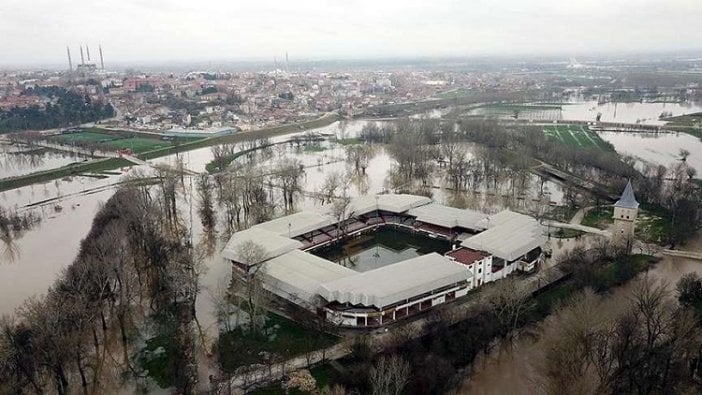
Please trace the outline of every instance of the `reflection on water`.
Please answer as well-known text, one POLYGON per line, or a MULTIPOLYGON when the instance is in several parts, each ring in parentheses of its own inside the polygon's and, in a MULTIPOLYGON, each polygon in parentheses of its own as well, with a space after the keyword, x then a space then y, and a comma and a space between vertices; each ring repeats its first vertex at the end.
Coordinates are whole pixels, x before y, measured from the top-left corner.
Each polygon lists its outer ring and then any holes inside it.
POLYGON ((617 152, 634 156, 646 162, 663 165, 667 167, 680 160, 680 150, 685 149, 691 153, 687 160, 688 165, 696 169, 697 174, 702 174, 702 142, 699 138, 683 133, 645 133, 623 132, 597 132, 606 141, 610 142, 615 148, 617 152))
POLYGON ((77 254, 81 239, 87 234, 100 203, 106 201, 113 193, 113 189, 86 196, 77 196, 63 201, 64 209, 57 213, 50 207, 36 209, 42 216, 42 224, 27 232, 13 242, 19 252, 14 264, 0 265, 0 289, 2 293, 0 300, 0 314, 8 313, 21 304, 25 299, 38 293, 45 293, 61 271, 72 263, 77 254))
POLYGON ((375 269, 412 258, 434 252, 442 254, 450 250, 451 246, 448 241, 429 238, 418 234, 388 227, 383 228, 351 238, 340 245, 336 245, 315 250, 313 254, 332 261, 359 272, 363 272, 375 269))
POLYGON ((564 105, 562 111, 562 119, 567 120, 576 120, 595 121, 600 113, 602 122, 640 123, 654 125, 662 125, 666 123, 658 118, 664 113, 668 113, 668 116, 675 116, 689 114, 702 111, 702 106, 691 103, 641 103, 637 102, 623 103, 614 103, 610 102, 599 104, 595 101, 588 101, 586 102, 564 105))
POLYGON ((14 177, 64 166, 76 162, 84 161, 86 157, 77 153, 60 151, 39 147, 31 147, 20 144, 10 144, 0 140, 0 178, 14 177))
POLYGON ((470 110, 468 114, 473 115, 494 116, 502 118, 507 118, 516 116, 520 119, 527 119, 549 121, 561 120, 578 121, 596 121, 599 114, 601 122, 614 122, 634 124, 638 123, 652 125, 663 125, 667 122, 660 119, 661 115, 670 116, 676 116, 690 114, 702 111, 702 106, 696 103, 643 103, 637 102, 621 103, 613 102, 599 103, 595 101, 582 101, 584 102, 561 103, 554 105, 539 105, 535 104, 530 108, 523 106, 489 106, 470 110))

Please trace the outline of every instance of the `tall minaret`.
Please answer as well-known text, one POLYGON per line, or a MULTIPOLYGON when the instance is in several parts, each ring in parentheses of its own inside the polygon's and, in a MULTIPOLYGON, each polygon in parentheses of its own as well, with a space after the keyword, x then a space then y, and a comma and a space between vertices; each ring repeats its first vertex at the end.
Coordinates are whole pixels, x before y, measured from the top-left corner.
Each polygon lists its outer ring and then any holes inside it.
POLYGON ((100 61, 101 69, 104 70, 103 52, 102 51, 101 45, 99 45, 99 49, 100 61))
POLYGON ((89 48, 89 47, 86 43, 86 49, 88 62, 92 61, 91 60, 89 48))
POLYGON ((70 49, 67 45, 66 48, 67 52, 69 67, 69 71, 72 72, 73 70, 72 65, 72 61, 71 56, 70 49))
POLYGON ((634 239, 635 223, 638 213, 639 204, 635 198, 631 181, 629 180, 619 200, 615 203, 613 216, 614 224, 612 239, 612 244, 621 247, 626 248, 626 252, 631 252, 634 239))
POLYGON ((80 49, 81 61, 82 66, 84 63, 84 57, 83 48, 81 44, 80 47, 80 49))

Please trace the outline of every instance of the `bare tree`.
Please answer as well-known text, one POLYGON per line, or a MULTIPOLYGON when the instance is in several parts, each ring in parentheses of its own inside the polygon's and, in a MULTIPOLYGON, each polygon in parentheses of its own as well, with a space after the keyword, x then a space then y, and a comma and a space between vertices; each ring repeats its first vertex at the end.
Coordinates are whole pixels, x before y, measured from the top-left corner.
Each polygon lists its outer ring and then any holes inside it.
POLYGON ((384 355, 379 358, 371 369, 370 374, 370 384, 374 395, 400 395, 409 379, 410 369, 409 363, 399 356, 394 354, 388 357, 384 355))
POLYGON ((492 307, 495 315, 501 327, 501 336, 506 337, 513 331, 517 329, 521 319, 526 312, 533 307, 533 301, 531 298, 531 290, 528 285, 512 276, 494 283, 490 291, 485 296, 492 307))
POLYGON ((273 170, 275 179, 279 182, 278 186, 282 189, 284 206, 286 214, 287 213, 294 209, 294 197, 302 191, 301 181, 304 174, 304 168, 300 161, 293 159, 284 159, 277 163, 273 170))
POLYGON ((341 174, 337 172, 331 172, 326 176, 319 192, 320 199, 322 204, 331 203, 336 193, 342 186, 341 174))
POLYGON ((244 308, 250 319, 249 328, 252 333, 256 333, 260 330, 259 321, 261 320, 265 302, 265 291, 263 287, 263 283, 265 274, 265 263, 263 263, 266 256, 266 250, 260 245, 252 241, 246 241, 239 245, 236 250, 237 254, 240 258, 242 263, 246 265, 249 269, 244 278, 242 286, 244 302, 244 308))

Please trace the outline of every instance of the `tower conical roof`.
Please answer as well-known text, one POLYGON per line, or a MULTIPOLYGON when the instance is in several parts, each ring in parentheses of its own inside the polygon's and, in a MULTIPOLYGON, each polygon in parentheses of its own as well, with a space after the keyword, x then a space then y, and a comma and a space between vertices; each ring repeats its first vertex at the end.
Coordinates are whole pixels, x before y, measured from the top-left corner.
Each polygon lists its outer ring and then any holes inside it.
POLYGON ((638 208, 639 204, 636 200, 634 194, 632 185, 630 180, 629 180, 619 200, 615 203, 615 207, 629 208, 634 209, 638 208))

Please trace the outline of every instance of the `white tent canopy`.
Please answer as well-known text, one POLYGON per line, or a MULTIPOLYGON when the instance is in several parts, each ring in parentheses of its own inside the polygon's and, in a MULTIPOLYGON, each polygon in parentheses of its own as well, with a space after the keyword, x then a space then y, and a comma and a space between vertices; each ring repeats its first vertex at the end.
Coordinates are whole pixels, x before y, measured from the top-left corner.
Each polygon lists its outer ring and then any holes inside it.
POLYGON ((431 203, 431 199, 427 197, 414 195, 402 194, 382 194, 378 195, 369 195, 356 198, 352 200, 349 210, 354 215, 361 215, 369 213, 379 209, 385 211, 395 213, 402 213, 414 208, 431 203))
POLYGON ((480 212, 471 210, 454 208, 435 203, 432 203, 409 210, 408 214, 416 217, 418 221, 447 228, 460 227, 477 231, 487 229, 481 222, 488 216, 480 212))
POLYGON ((322 214, 312 211, 303 211, 282 217, 256 225, 251 228, 262 229, 275 233, 281 236, 294 237, 334 224, 335 222, 334 218, 328 215, 322 214))
POLYGON ((266 260, 277 257, 294 250, 301 248, 303 244, 296 240, 281 236, 272 232, 254 227, 247 230, 234 233, 222 251, 222 256, 227 259, 240 263, 250 265, 254 265, 266 260), (252 242, 261 247, 264 252, 262 259, 258 262, 243 262, 247 259, 241 255, 241 246, 248 242, 252 242))
POLYGON ((471 276, 470 272, 460 265, 437 253, 432 253, 421 256, 369 271, 326 282, 320 286, 318 293, 329 302, 349 303, 353 305, 374 306, 381 308, 429 292, 467 280, 471 276))
POLYGON ((481 221, 479 225, 484 226, 488 229, 463 241, 462 246, 476 250, 485 251, 497 257, 510 261, 514 261, 535 248, 543 245, 546 240, 543 228, 534 218, 507 210, 505 210, 481 221))
POLYGON ((338 264, 299 250, 294 250, 278 257, 271 259, 264 264, 263 272, 266 279, 267 288, 272 292, 278 294, 282 293, 282 297, 295 297, 310 304, 314 304, 314 298, 319 285, 326 282, 358 274, 357 272, 338 264))

